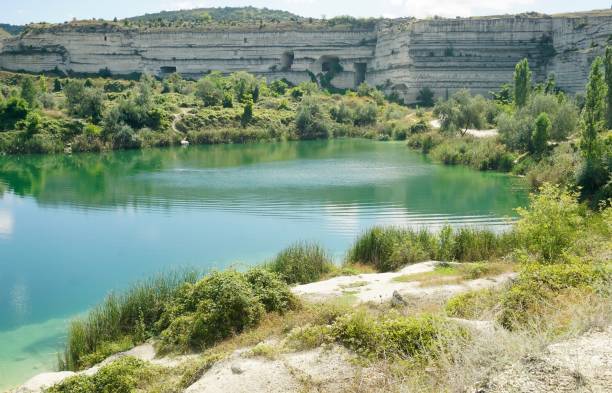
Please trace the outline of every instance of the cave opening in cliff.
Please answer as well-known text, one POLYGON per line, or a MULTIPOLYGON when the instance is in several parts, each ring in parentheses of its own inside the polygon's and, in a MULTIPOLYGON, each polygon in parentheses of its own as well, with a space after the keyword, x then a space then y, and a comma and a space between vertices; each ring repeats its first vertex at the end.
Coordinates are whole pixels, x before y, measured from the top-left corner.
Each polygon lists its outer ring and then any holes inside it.
POLYGON ((340 61, 338 57, 336 56, 332 56, 326 55, 321 57, 319 61, 321 66, 321 72, 326 73, 334 71, 334 72, 338 70, 340 67, 340 61))
POLYGON ((160 69, 161 73, 164 74, 169 74, 176 73, 177 71, 177 67, 175 66, 162 66, 160 69))
POLYGON ((366 79, 367 67, 367 63, 356 63, 354 64, 355 76, 355 86, 358 86, 362 84, 366 79))
POLYGON ((295 55, 293 51, 287 51, 289 52, 284 52, 281 57, 281 70, 284 71, 290 71, 293 65, 294 61, 295 55))

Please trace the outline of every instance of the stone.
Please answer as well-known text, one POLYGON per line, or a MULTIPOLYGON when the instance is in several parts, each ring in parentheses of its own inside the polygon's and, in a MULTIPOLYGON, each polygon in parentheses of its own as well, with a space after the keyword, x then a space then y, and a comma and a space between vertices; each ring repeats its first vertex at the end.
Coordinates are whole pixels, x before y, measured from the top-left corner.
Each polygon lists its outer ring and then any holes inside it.
POLYGON ((231 368, 232 373, 238 375, 243 374, 244 372, 243 368, 238 365, 232 365, 231 368))
POLYGON ((398 290, 394 291, 391 300, 391 305, 394 307, 404 307, 408 305, 406 301, 398 291, 396 291, 398 290))

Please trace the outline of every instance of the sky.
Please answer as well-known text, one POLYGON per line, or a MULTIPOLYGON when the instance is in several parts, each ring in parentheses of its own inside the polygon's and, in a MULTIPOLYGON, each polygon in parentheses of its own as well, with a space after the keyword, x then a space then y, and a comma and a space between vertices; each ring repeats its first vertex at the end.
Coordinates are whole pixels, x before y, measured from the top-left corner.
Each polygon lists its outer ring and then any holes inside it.
POLYGON ((438 15, 447 17, 487 15, 531 11, 553 13, 610 8, 612 0, 583 0, 579 2, 572 0, 243 0, 86 0, 0 0, 0 23, 25 24, 32 22, 63 22, 74 18, 81 19, 102 18, 107 19, 128 17, 165 10, 173 10, 203 7, 236 6, 251 6, 285 10, 307 17, 330 17, 347 14, 357 17, 404 17, 408 16, 423 17, 438 15))

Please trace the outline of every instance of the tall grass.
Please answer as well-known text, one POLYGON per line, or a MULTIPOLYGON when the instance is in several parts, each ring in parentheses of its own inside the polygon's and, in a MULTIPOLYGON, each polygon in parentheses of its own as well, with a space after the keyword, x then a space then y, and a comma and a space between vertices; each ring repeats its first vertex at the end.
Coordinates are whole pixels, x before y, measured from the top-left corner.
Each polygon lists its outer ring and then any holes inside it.
POLYGON ((449 226, 445 226, 439 233, 432 233, 425 229, 417 230, 408 228, 388 227, 374 227, 364 233, 354 244, 348 252, 346 263, 360 263, 373 266, 379 271, 393 271, 407 264, 430 260, 453 261, 478 261, 503 256, 511 252, 516 242, 515 232, 499 233, 484 229, 468 228, 453 229, 449 226))
POLYGON ((104 302, 96 306, 83 318, 73 320, 70 325, 65 350, 59 357, 58 361, 60 370, 76 370, 89 365, 135 342, 141 342, 154 332, 154 325, 159 319, 164 309, 165 304, 173 297, 179 287, 185 283, 195 283, 200 276, 198 272, 189 270, 166 273, 136 284, 122 294, 109 294, 104 302))
POLYGON ((325 275, 333 271, 334 265, 324 249, 320 245, 313 243, 296 243, 279 253, 274 260, 266 265, 267 269, 280 275, 288 284, 302 283, 300 284, 310 283, 319 280, 325 275))

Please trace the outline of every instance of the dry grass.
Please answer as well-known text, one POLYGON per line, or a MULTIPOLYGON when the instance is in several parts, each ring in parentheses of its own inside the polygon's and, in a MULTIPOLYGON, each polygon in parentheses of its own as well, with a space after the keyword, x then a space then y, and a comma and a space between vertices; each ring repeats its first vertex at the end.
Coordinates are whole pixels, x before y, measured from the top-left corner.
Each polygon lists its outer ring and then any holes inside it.
POLYGON ((411 282, 419 282, 421 287, 460 284, 465 281, 474 279, 492 277, 498 276, 515 270, 515 265, 507 263, 473 263, 453 264, 437 266, 433 271, 400 276, 393 279, 393 281, 406 283, 411 282))

